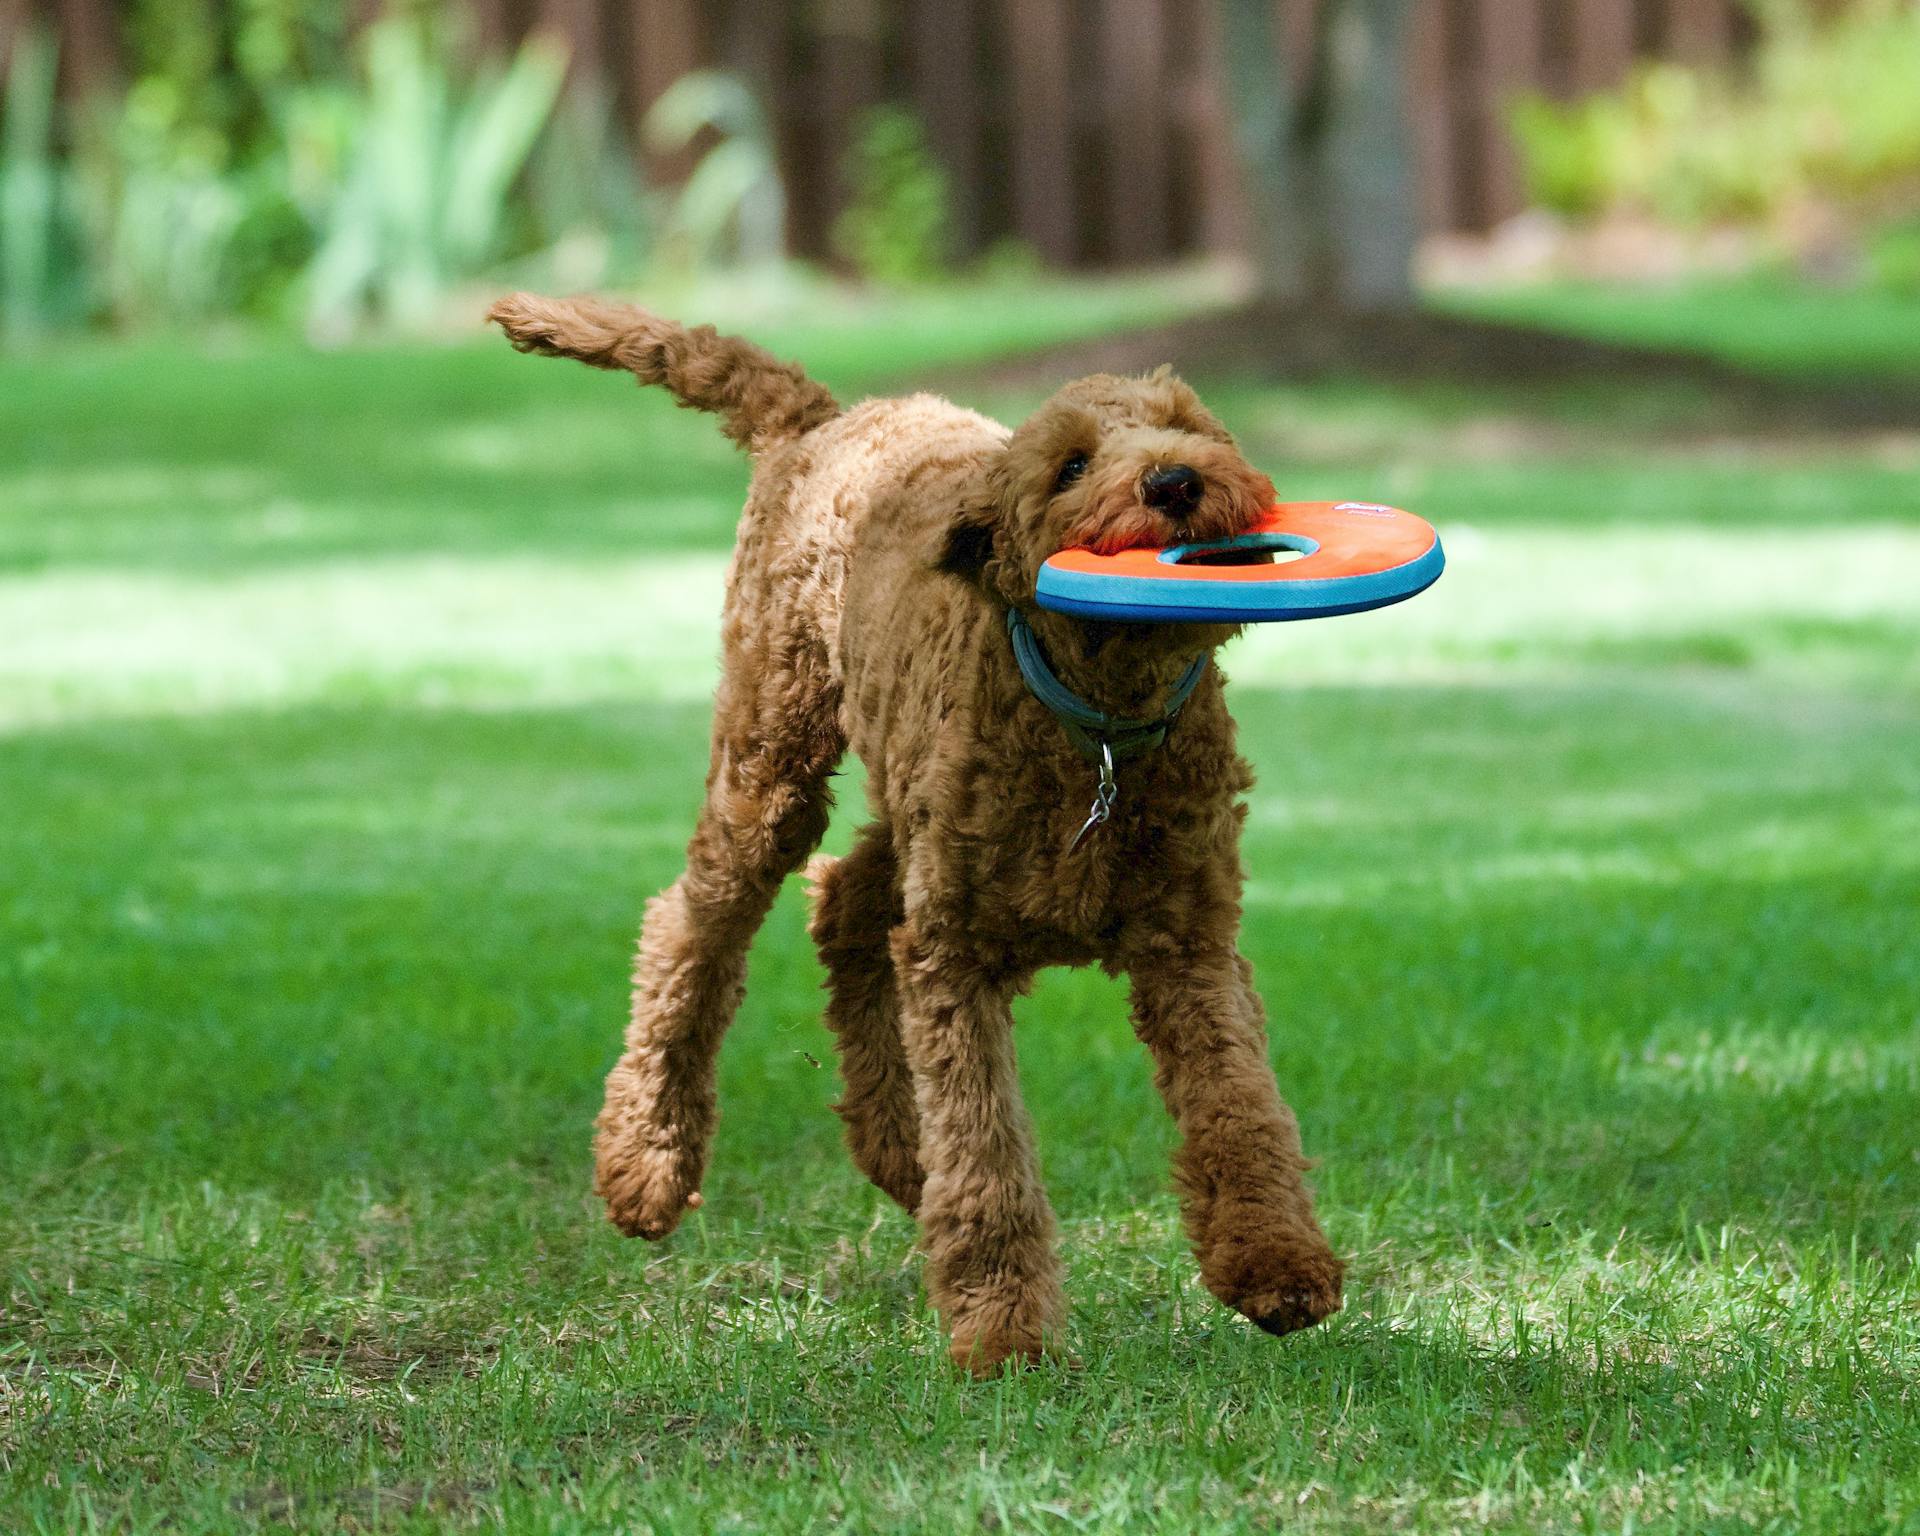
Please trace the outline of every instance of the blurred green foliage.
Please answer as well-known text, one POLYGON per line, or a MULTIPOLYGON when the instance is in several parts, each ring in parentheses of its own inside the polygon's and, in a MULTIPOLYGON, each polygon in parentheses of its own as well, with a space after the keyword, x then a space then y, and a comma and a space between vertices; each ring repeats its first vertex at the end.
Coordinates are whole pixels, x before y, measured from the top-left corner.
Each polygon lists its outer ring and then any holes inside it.
POLYGON ((247 0, 228 6, 204 0, 137 0, 125 18, 132 79, 122 98, 86 102, 71 126, 68 163, 84 307, 126 325, 152 321, 191 324, 232 311, 267 315, 280 309, 316 238, 287 161, 292 138, 314 115, 309 96, 321 83, 342 80, 351 73, 345 21, 340 9, 303 0, 247 0))
MULTIPOLYGON (((341 8, 314 0, 133 0, 124 17, 125 89, 72 100, 55 93, 57 44, 35 32, 14 50, 0 124, 0 330, 13 339, 88 322, 120 329, 195 329, 234 317, 302 327, 314 340, 336 341, 365 328, 422 332, 471 307, 468 287, 492 283, 578 289, 717 270, 775 273, 786 262, 787 204, 773 124, 749 85, 731 73, 697 70, 676 81, 650 108, 634 142, 592 69, 570 79, 561 47, 536 33, 512 58, 485 58, 464 30, 465 8, 445 0, 387 4, 374 24, 351 30, 341 8), (650 186, 635 151, 672 174, 674 186, 650 186)), ((866 116, 844 169, 850 202, 834 239, 845 264, 868 281, 904 287, 948 274, 948 184, 912 114, 887 106, 866 116)))
POLYGON ((351 41, 339 8, 309 0, 138 0, 125 18, 130 78, 123 92, 64 102, 54 95, 55 45, 35 32, 13 51, 0 125, 0 318, 12 338, 83 320, 120 326, 192 327, 226 315, 303 322, 312 334, 334 339, 370 320, 414 330, 436 318, 457 288, 511 262, 543 264, 576 288, 630 273, 648 255, 651 201, 606 107, 581 91, 561 107, 564 54, 538 35, 507 60, 476 59, 449 5, 396 5, 351 41))
POLYGON ((207 0, 135 0, 128 8, 125 30, 135 80, 133 94, 144 98, 142 110, 163 132, 173 153, 215 172, 272 155, 277 137, 277 118, 287 94, 313 82, 344 78, 350 71, 345 8, 306 0, 238 0, 230 5, 207 0))
POLYGON ((1889 292, 1910 297, 1920 297, 1920 214, 1888 225, 1876 232, 1867 252, 1869 269, 1877 285, 1889 292))
POLYGON ((932 153, 918 118, 905 108, 886 104, 865 114, 847 160, 846 177, 851 190, 850 204, 835 226, 835 245, 864 278, 885 284, 908 285, 936 278, 947 269, 950 193, 947 175, 932 153))
POLYGON ((57 311, 58 289, 55 267, 59 186, 52 158, 53 93, 56 59, 53 41, 37 30, 30 30, 15 48, 8 70, 4 106, 0 113, 0 331, 12 337, 40 330, 57 311))
POLYGON ((1551 210, 1581 218, 1626 212, 1682 225, 1734 222, 1785 226, 1842 219, 1870 228, 1920 210, 1920 6, 1909 0, 1866 0, 1829 15, 1817 15, 1806 0, 1767 0, 1757 7, 1764 31, 1751 64, 1735 71, 1702 71, 1667 63, 1645 65, 1621 90, 1562 105, 1534 95, 1517 100, 1511 112, 1534 200, 1551 210))
POLYGON ((464 92, 456 86, 416 25, 390 19, 368 29, 366 94, 340 119, 343 174, 313 212, 322 237, 308 275, 308 327, 325 338, 347 333, 367 311, 404 326, 417 325, 433 316, 449 280, 475 275, 499 254, 510 190, 553 113, 565 74, 566 58, 560 48, 536 38, 528 42, 504 70, 483 69, 464 92))
POLYGON ((694 266, 762 266, 778 262, 784 253, 786 199, 779 173, 772 126, 750 88, 735 75, 699 69, 680 78, 651 106, 642 129, 647 149, 662 156, 684 155, 703 141, 707 146, 671 203, 664 232, 670 259, 694 266))

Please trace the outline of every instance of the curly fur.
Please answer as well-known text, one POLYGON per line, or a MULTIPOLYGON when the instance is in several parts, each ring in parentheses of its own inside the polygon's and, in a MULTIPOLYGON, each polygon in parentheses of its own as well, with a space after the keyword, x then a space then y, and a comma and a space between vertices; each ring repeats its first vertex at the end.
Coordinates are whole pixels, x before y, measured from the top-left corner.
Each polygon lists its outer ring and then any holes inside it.
POLYGON ((1095 775, 1021 681, 1003 630, 1005 608, 1022 608, 1068 686, 1114 715, 1152 716, 1196 655, 1231 636, 1230 627, 1088 623, 1033 607, 1039 563, 1070 544, 1107 550, 1229 535, 1252 524, 1274 493, 1192 391, 1165 369, 1145 378, 1089 377, 1066 386, 1015 431, 927 394, 868 401, 842 412, 823 388, 749 344, 621 307, 513 296, 491 312, 516 346, 662 382, 683 404, 713 411, 757 460, 726 589, 720 683, 704 802, 681 878, 648 906, 635 967, 632 1018, 598 1123, 596 1188, 623 1232, 660 1239, 696 1204, 715 1118, 714 1058, 741 997, 747 947, 783 879, 812 854, 828 822, 830 774, 849 745, 865 762, 872 817, 846 858, 815 862, 812 931, 824 963, 845 1091, 838 1108, 856 1164, 921 1223, 930 1296, 944 1317, 955 1361, 979 1374, 1058 1350, 1065 1314, 1053 1226, 1016 1077, 1010 1003, 1042 965, 1095 963, 1129 977, 1133 1022, 1182 1137, 1175 1175, 1203 1281, 1219 1299, 1275 1334, 1311 1325, 1340 1307, 1342 1269, 1315 1220, 1296 1123, 1274 1086, 1263 1008, 1237 944, 1243 874, 1237 847, 1251 773, 1237 753, 1217 667, 1210 670, 1162 748, 1122 766, 1114 819, 1071 851, 1095 775), (1177 518, 1142 501, 1142 476, 1167 463, 1191 466, 1205 485, 1198 504, 1177 518), (1061 466, 1079 454, 1085 473, 1062 486, 1061 466))

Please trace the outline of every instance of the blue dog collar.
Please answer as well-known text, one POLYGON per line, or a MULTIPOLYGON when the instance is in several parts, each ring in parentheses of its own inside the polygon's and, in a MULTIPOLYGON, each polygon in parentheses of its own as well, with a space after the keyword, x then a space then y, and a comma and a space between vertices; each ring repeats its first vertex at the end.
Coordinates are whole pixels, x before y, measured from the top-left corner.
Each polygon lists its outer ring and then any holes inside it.
POLYGON ((1092 763, 1113 762, 1141 756, 1163 744, 1172 724, 1201 681, 1210 663, 1210 653, 1202 652, 1176 684, 1164 710, 1156 719, 1142 720, 1112 716, 1092 706, 1064 685, 1052 671, 1037 637, 1019 609, 1007 609, 1006 626, 1020 673, 1031 694, 1056 718, 1078 751, 1092 763))

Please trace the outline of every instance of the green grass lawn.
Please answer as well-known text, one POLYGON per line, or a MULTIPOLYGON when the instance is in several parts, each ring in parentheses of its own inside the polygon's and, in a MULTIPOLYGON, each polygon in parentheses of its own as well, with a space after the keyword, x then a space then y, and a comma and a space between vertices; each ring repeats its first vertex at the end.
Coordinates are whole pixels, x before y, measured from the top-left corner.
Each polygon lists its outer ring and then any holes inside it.
POLYGON ((1439 296, 1441 306, 1464 313, 1523 323, 1542 324, 1617 343, 1699 351, 1742 366, 1804 380, 1843 382, 1877 379, 1920 379, 1920 298, 1872 288, 1821 287, 1783 275, 1758 275, 1740 279, 1694 278, 1649 285, 1562 281, 1483 290, 1461 288, 1439 296))
MULTIPOLYGON (((1392 498, 1441 524, 1453 566, 1433 593, 1390 613, 1250 633, 1226 657, 1245 746, 1261 774, 1248 825, 1247 943, 1274 1016, 1274 1061, 1315 1155, 1325 1225, 1352 1262, 1347 1309, 1326 1329, 1274 1342, 1199 1289, 1166 1182, 1169 1135, 1115 983, 1062 972, 1020 1005, 1022 1067, 1067 1253, 1075 1367, 970 1384, 950 1372, 920 1291, 910 1225, 852 1172, 828 1109, 837 1085, 797 889, 771 916, 722 1068, 722 1125, 705 1205, 664 1248, 620 1241, 588 1195, 587 1134, 624 1015, 624 977, 640 903, 675 874, 700 790, 720 576, 746 471, 709 424, 615 380, 482 347, 314 355, 260 342, 213 354, 154 344, 0 364, 0 1531, 927 1529, 931 1530, 1920 1531, 1920 432, 1790 440, 1690 434, 1687 400, 1591 386, 1526 391, 1219 384, 1207 393, 1287 492, 1392 498)), ((768 327, 851 395, 1036 333, 1106 322, 1118 299, 1058 312, 1044 293, 768 327)))

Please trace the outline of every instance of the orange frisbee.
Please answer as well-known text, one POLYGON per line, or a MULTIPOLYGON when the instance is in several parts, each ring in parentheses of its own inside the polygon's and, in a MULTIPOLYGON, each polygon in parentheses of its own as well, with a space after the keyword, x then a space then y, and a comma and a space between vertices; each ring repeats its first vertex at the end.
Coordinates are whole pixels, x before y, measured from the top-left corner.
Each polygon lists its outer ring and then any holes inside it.
POLYGON ((1434 527, 1408 512, 1368 502, 1302 502, 1277 504, 1255 527, 1229 539, 1161 548, 1135 548, 1104 556, 1082 547, 1058 552, 1042 565, 1035 594, 1041 607, 1086 617, 1129 621, 1262 622, 1308 619, 1369 610, 1405 600, 1430 587, 1444 569, 1444 555, 1434 527))

